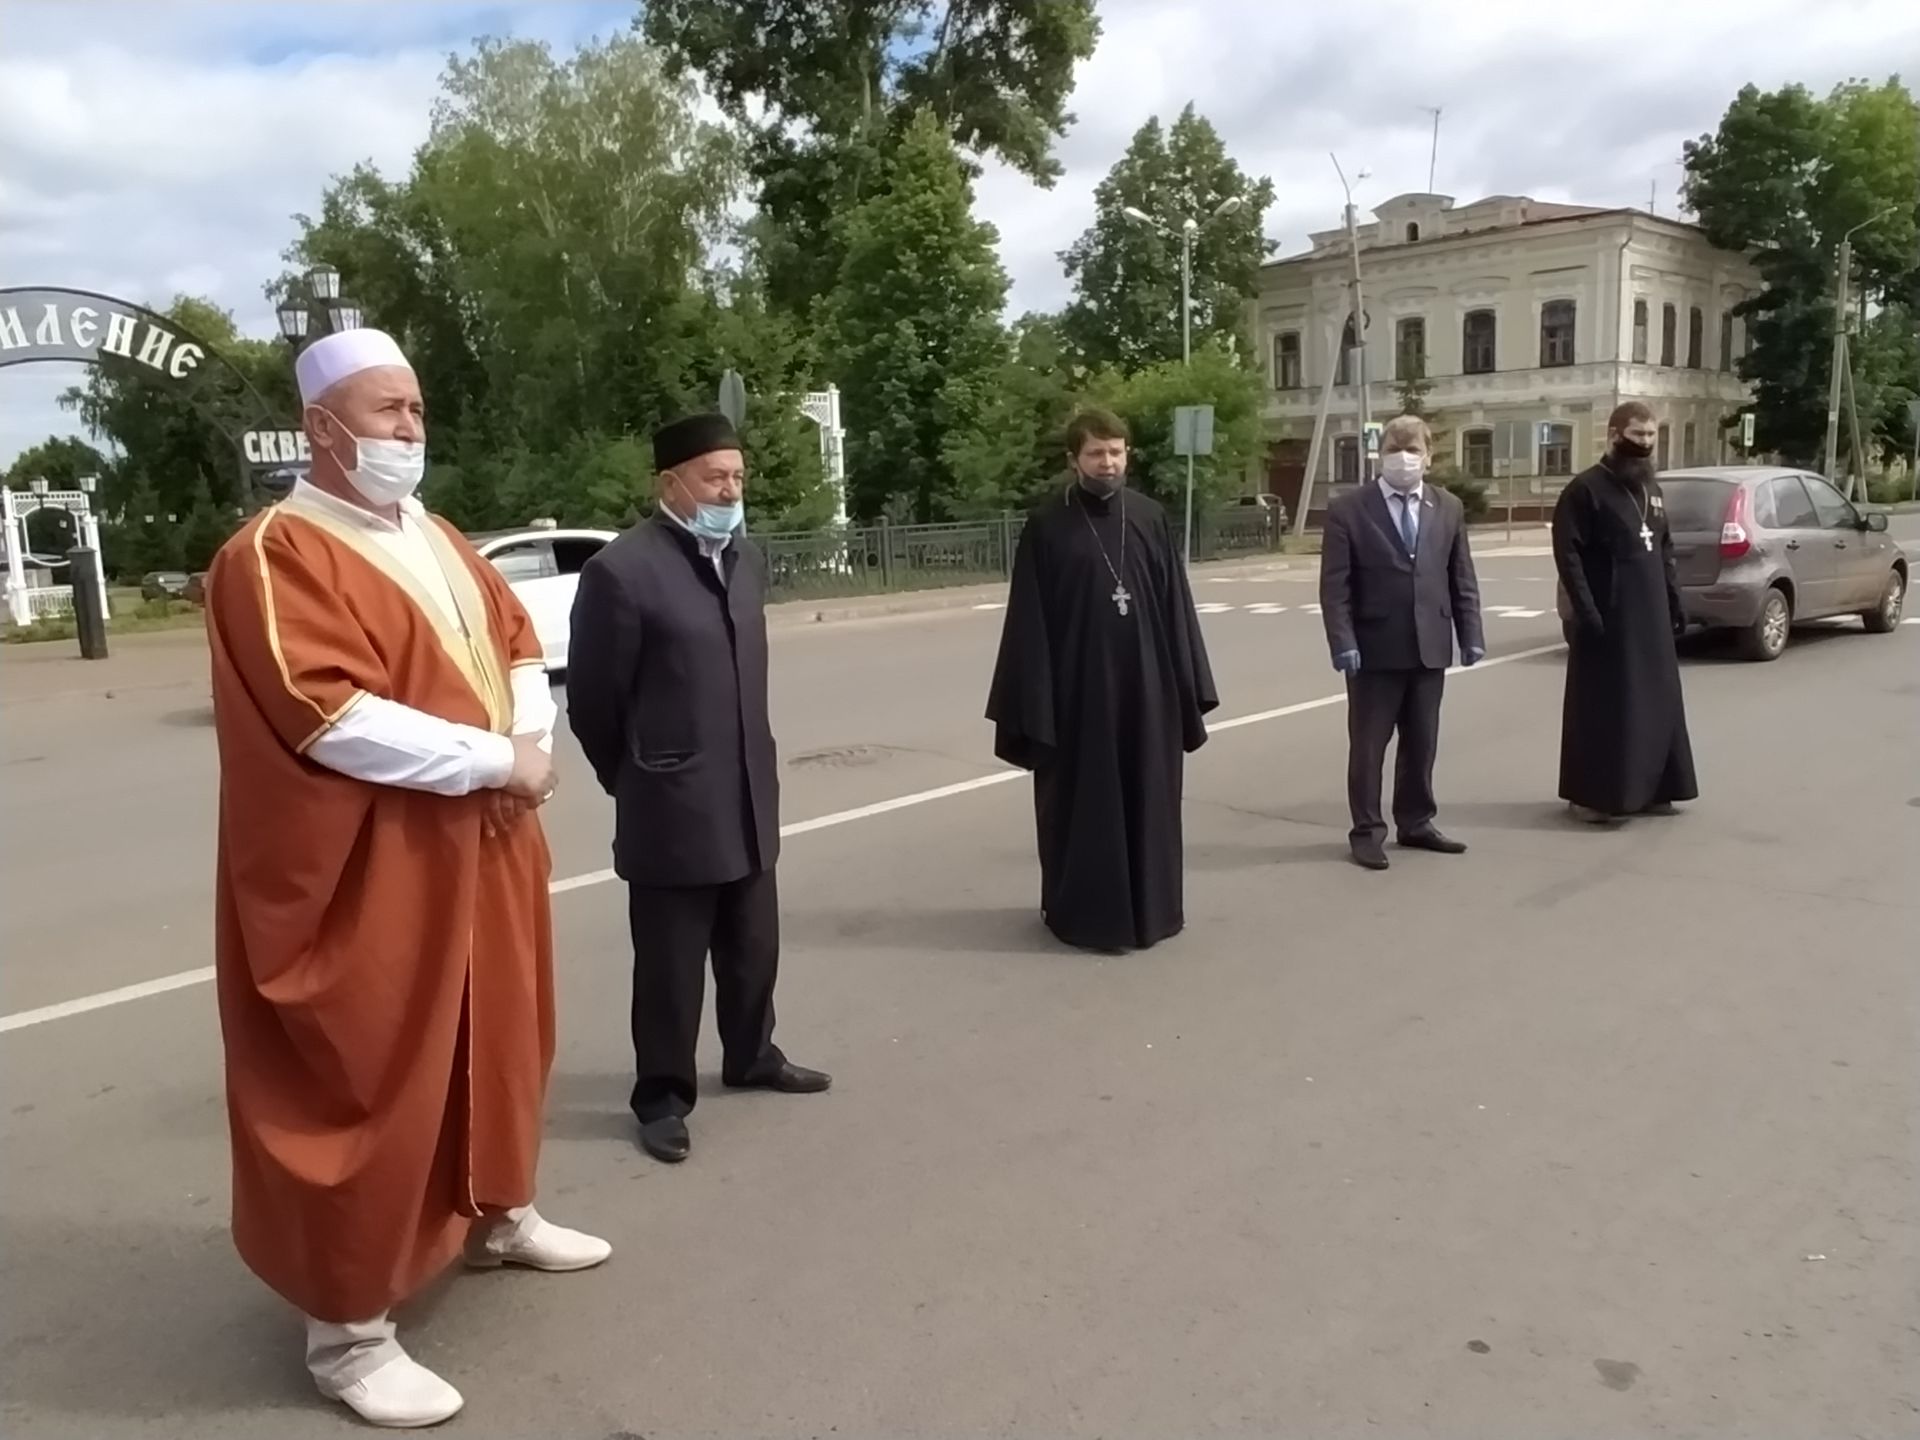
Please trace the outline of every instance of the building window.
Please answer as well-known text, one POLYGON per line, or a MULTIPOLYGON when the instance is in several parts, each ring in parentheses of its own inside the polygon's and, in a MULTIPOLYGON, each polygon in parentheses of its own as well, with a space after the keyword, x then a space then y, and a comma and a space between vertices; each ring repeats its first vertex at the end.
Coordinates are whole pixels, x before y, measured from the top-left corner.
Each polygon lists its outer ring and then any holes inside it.
POLYGON ((1689 320, 1687 357, 1687 368, 1699 370, 1702 366, 1704 329, 1704 316, 1700 307, 1694 306, 1689 309, 1689 320))
POLYGON ((1633 306, 1632 361, 1637 364, 1646 364, 1649 352, 1649 307, 1646 299, 1636 299, 1633 306))
POLYGON ((1672 303, 1663 305, 1661 354, 1660 365, 1670 367, 1675 364, 1676 354, 1677 314, 1676 308, 1672 303))
POLYGON ((1542 307, 1540 326, 1540 364, 1542 368, 1569 366, 1575 363, 1575 331, 1576 309, 1574 300, 1547 301, 1542 307))
POLYGON ((1489 374, 1496 370, 1496 342, 1497 330, 1495 312, 1483 309, 1468 312, 1463 319, 1463 372, 1467 374, 1489 374))
POLYGON ((1462 436, 1463 448, 1463 468, 1469 478, 1486 479, 1491 478, 1493 473, 1493 435, 1491 430, 1482 428, 1465 431, 1462 436))
POLYGON ((1404 381, 1422 378, 1426 373, 1426 349, 1425 322, 1423 317, 1407 317, 1398 321, 1396 329, 1396 378, 1404 381))
POLYGON ((1541 440, 1539 472, 1544 475, 1570 475, 1572 471, 1572 426, 1568 424, 1548 424, 1543 427, 1541 440))
POLYGON ((1731 373, 1733 369, 1733 338, 1734 320, 1731 310, 1721 311, 1719 342, 1719 369, 1725 373, 1731 373))
POLYGON ((1669 469, 1671 462, 1671 424, 1663 423, 1658 426, 1656 457, 1656 469, 1662 471, 1669 469))
POLYGON ((1300 336, 1298 332, 1290 331, 1275 335, 1273 343, 1273 381, 1275 389, 1288 390, 1301 388, 1303 384, 1300 336))
POLYGON ((1346 435, 1336 437, 1334 450, 1336 484, 1357 484, 1361 478, 1360 463, 1360 441, 1358 436, 1346 435))
POLYGON ((1692 466, 1696 461, 1696 422, 1689 421, 1683 426, 1682 439, 1681 462, 1683 466, 1692 466))
POLYGON ((1742 322, 1742 347, 1741 352, 1743 359, 1751 357, 1754 346, 1754 337, 1751 321, 1742 322))
POLYGON ((1408 243, 1417 242, 1420 238, 1419 225, 1415 222, 1407 222, 1405 229, 1405 238, 1408 243))
POLYGON ((1352 315, 1349 313, 1343 328, 1337 362, 1335 384, 1344 386, 1351 383, 1351 373, 1352 357, 1355 346, 1355 330, 1352 315))

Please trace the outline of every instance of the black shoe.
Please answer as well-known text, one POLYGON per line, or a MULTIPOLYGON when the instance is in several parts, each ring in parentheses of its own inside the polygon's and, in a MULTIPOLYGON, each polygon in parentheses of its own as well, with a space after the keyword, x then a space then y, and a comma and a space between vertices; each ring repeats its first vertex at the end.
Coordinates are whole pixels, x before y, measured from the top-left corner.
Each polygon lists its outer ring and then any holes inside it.
POLYGON ((1350 841, 1351 856, 1354 863, 1364 869, 1372 871, 1386 871, 1389 867, 1389 861, 1382 844, 1377 838, 1355 838, 1350 841))
POLYGON ((1442 854, 1464 854, 1468 848, 1466 844, 1448 837, 1431 824, 1416 830, 1400 834, 1397 841, 1402 848, 1422 850, 1442 854))
POLYGON ((831 1076, 823 1072, 783 1062, 778 1068, 762 1076, 723 1081, 729 1088, 766 1090, 790 1094, 807 1094, 823 1092, 831 1088, 831 1076))
POLYGON ((690 1153, 690 1133, 683 1117, 669 1116, 640 1124, 640 1138, 642 1146, 651 1156, 664 1163, 676 1164, 686 1160, 690 1153))

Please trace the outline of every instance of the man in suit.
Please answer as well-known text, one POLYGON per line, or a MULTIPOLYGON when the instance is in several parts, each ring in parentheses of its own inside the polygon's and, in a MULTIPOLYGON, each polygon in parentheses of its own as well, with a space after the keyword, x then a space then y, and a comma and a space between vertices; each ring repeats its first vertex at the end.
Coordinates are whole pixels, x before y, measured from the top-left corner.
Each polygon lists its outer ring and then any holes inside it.
POLYGON ((1398 732, 1393 807, 1399 845, 1444 854, 1462 854, 1467 847, 1436 828, 1432 780, 1445 671, 1453 661, 1456 634, 1463 663, 1471 667, 1486 655, 1476 578, 1460 501, 1448 492, 1425 484, 1431 440, 1424 420, 1403 414, 1383 427, 1379 477, 1331 500, 1325 521, 1320 588, 1323 619, 1335 667, 1347 677, 1349 729, 1348 797, 1352 821, 1350 848, 1355 863, 1368 870, 1388 869, 1381 809, 1382 771, 1387 743, 1398 732))
POLYGON ((775 868, 779 845, 777 758, 769 721, 765 559, 742 531, 745 465, 739 438, 723 415, 697 415, 668 424, 653 436, 658 501, 655 513, 612 542, 583 569, 572 615, 568 683, 570 724, 603 789, 616 800, 615 869, 628 886, 634 969, 631 1023, 637 1075, 630 1099, 645 1150, 664 1163, 683 1161, 691 1151, 686 1118, 696 1101, 695 1054, 709 954, 712 958, 725 1085, 806 1094, 828 1089, 830 1076, 789 1063, 772 1039, 779 936, 775 868))

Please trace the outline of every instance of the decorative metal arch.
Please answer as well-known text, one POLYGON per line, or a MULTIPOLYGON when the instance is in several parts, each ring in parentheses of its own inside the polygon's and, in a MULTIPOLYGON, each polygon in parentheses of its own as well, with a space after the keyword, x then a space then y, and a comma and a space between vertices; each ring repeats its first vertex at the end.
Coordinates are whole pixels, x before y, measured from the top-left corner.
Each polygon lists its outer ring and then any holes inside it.
POLYGON ((254 467, 245 455, 244 438, 247 432, 281 428, 271 406, 237 367, 186 327, 148 307, 117 297, 80 289, 38 286, 0 288, 0 368, 34 362, 64 362, 100 366, 115 360, 182 387, 184 398, 232 446, 239 474, 239 497, 252 500, 254 467), (238 413, 210 403, 208 388, 211 375, 231 383, 222 399, 239 399, 238 413))

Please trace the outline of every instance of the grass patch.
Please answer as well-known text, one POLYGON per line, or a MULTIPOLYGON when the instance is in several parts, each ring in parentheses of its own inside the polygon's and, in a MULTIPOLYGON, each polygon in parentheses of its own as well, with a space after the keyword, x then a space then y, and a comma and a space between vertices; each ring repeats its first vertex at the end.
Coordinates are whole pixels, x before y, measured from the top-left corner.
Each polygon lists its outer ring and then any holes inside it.
MULTIPOLYGON (((142 601, 137 590, 109 592, 113 613, 108 625, 109 635, 195 628, 204 625, 204 613, 199 606, 180 600, 142 601), (123 603, 129 595, 132 603, 123 603)), ((77 625, 71 616, 42 618, 24 626, 6 624, 0 638, 7 644, 24 644, 77 639, 77 625)))

